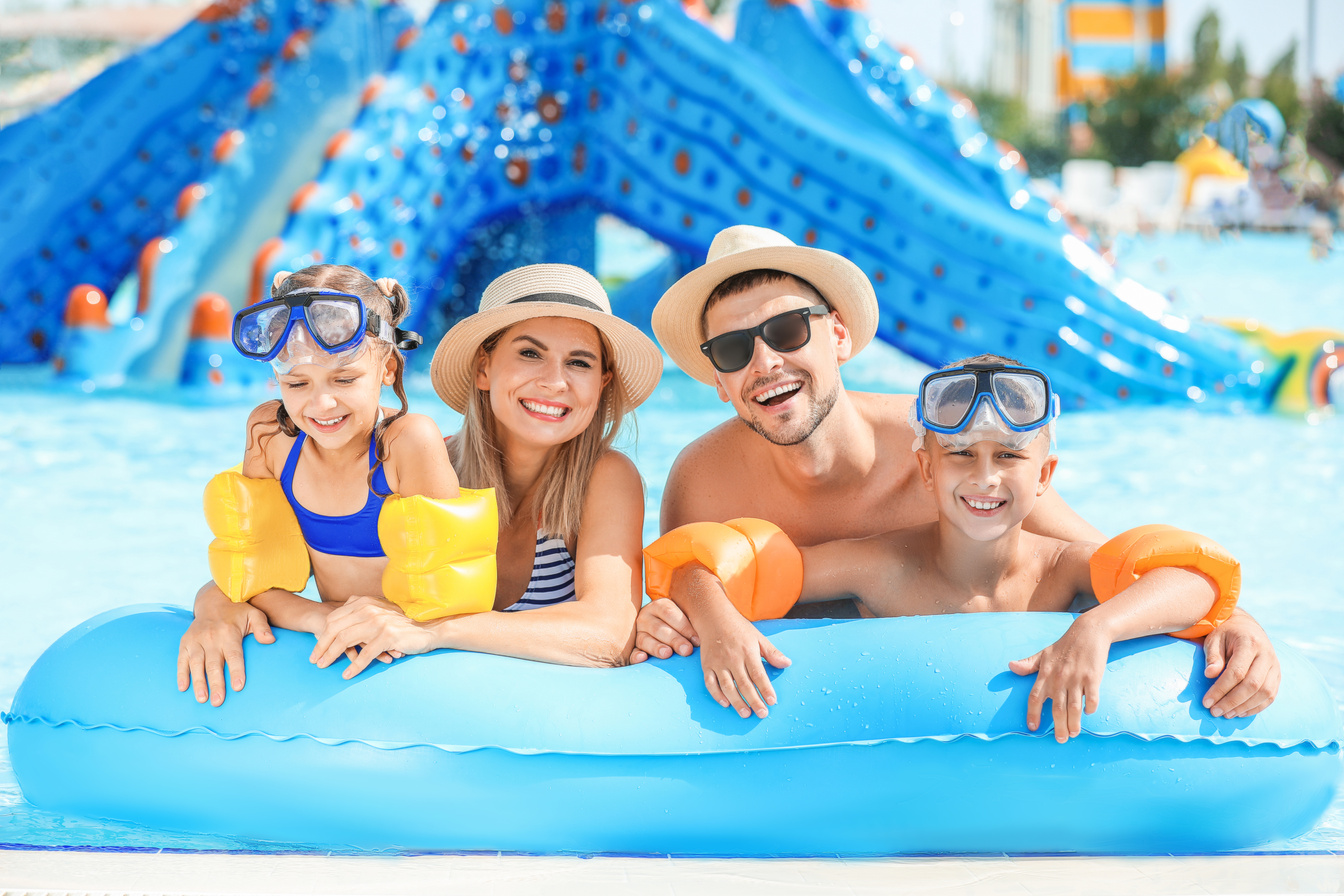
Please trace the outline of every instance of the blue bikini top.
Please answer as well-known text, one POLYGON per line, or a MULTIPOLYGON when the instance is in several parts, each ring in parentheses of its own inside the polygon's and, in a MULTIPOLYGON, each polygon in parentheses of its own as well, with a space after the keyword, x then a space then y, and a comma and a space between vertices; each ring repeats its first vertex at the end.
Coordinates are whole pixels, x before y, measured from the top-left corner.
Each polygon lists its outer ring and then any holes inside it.
MULTIPOLYGON (((385 499, 371 489, 364 507, 353 514, 335 516, 319 515, 304 508, 293 495, 292 482, 306 435, 300 431, 287 457, 280 479, 282 489, 294 512, 307 545, 314 550, 331 555, 362 557, 382 557, 386 555, 378 538, 378 519, 385 499)), ((382 466, 378 466, 373 477, 373 487, 381 492, 390 493, 382 466)), ((375 437, 371 435, 369 453, 370 469, 376 464, 375 437)))

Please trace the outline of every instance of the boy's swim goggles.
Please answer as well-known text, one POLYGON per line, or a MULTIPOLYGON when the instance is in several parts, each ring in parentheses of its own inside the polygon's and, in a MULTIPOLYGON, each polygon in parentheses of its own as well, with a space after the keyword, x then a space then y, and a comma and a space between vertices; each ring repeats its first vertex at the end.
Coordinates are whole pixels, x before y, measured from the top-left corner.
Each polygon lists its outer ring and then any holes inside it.
POLYGON ((305 288, 292 291, 284 296, 250 306, 238 312, 233 321, 233 344, 244 357, 271 363, 277 373, 284 374, 303 364, 314 364, 329 368, 339 368, 355 362, 367 347, 365 336, 372 335, 403 350, 415 349, 423 342, 418 334, 398 329, 375 313, 368 311, 358 296, 319 288, 305 288))
POLYGON ((961 450, 979 441, 996 441, 1014 450, 1021 450, 1031 443, 1043 427, 1047 427, 1059 413, 1059 400, 1046 375, 1035 369, 991 363, 972 363, 960 367, 933 372, 921 382, 914 410, 917 441, 922 442, 924 429, 934 432, 945 447, 961 450))

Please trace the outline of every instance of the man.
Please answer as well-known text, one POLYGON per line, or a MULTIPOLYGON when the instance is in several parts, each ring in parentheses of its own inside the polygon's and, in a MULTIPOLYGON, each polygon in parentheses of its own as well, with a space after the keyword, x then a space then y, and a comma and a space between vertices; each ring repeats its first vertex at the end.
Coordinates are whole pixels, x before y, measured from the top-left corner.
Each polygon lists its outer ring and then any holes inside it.
MULTIPOLYGON (((869 344, 877 328, 878 309, 871 283, 855 265, 834 253, 798 246, 774 231, 740 224, 720 232, 711 245, 706 264, 683 277, 658 301, 652 324, 662 348, 689 376, 714 387, 738 415, 691 442, 677 457, 665 486, 661 517, 662 532, 690 522, 755 517, 775 523, 799 546, 871 535, 935 520, 935 504, 922 484, 911 446, 915 436, 907 420, 913 396, 847 392, 838 368, 869 344)), ((776 697, 760 657, 780 668, 789 663, 748 621, 723 617, 714 628, 729 634, 717 644, 701 646, 692 621, 669 600, 657 600, 640 611, 633 662, 701 649, 708 686, 715 684, 739 714, 765 716, 776 697)), ((1214 716, 1245 716, 1261 711, 1275 698, 1279 682, 1279 664, 1265 633, 1249 615, 1241 611, 1206 639, 1206 677, 1218 676, 1203 700, 1214 716)), ((1068 541, 1106 541, 1052 491, 1043 494, 1024 524, 1028 531, 1068 541)), ((673 577, 673 592, 721 587, 704 567, 692 563, 673 577)), ((851 601, 829 605, 830 615, 856 615, 851 601)))

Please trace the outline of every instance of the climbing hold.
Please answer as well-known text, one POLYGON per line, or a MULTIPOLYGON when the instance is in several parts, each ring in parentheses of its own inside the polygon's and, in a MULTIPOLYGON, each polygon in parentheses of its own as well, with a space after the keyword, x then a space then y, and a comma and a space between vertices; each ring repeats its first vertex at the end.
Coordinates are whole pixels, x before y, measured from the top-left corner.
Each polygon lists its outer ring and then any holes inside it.
POLYGON ((67 326, 101 329, 109 329, 111 325, 107 316, 107 299, 103 291, 90 284, 80 284, 71 289, 68 295, 64 317, 64 321, 67 326))
POLYGON ((197 300, 193 310, 189 334, 191 339, 208 339, 225 340, 231 337, 233 312, 227 300, 217 293, 208 292, 202 294, 197 300))

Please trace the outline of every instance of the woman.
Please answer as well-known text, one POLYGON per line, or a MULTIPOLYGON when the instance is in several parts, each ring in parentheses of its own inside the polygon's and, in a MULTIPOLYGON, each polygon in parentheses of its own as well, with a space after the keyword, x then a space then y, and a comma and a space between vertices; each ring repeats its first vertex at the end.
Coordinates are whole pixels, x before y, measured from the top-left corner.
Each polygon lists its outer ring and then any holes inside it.
MULTIPOLYGON (((462 486, 495 489, 499 507, 498 584, 493 612, 416 623, 382 597, 358 596, 330 614, 311 657, 319 666, 328 666, 353 646, 363 648, 343 675, 353 678, 380 654, 421 653, 444 646, 575 665, 607 666, 624 664, 631 648, 641 592, 642 484, 632 461, 610 447, 625 414, 647 398, 661 375, 661 355, 650 338, 610 313, 609 299, 593 276, 568 265, 534 265, 503 274, 485 290, 478 313, 459 322, 440 342, 431 369, 436 392, 465 418, 460 432, 448 440, 450 456, 462 486)), ((235 613, 228 619, 201 624, 198 600, 198 621, 217 655, 223 642, 242 660, 237 644, 248 631, 266 631, 263 622, 235 613)), ((211 692, 224 680, 216 657, 211 692)), ((234 673, 235 690, 242 686, 241 673, 234 673)))

